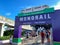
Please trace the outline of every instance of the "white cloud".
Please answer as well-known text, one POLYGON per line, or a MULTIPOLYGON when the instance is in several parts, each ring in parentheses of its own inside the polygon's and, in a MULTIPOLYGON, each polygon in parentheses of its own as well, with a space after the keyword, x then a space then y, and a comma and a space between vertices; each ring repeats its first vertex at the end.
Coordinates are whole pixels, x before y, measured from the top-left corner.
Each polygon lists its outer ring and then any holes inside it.
POLYGON ((60 9, 60 1, 55 5, 53 6, 55 10, 60 9))
POLYGON ((10 13, 6 13, 7 16, 10 16, 12 14, 10 13))
POLYGON ((29 8, 31 8, 31 6, 26 7, 29 8))

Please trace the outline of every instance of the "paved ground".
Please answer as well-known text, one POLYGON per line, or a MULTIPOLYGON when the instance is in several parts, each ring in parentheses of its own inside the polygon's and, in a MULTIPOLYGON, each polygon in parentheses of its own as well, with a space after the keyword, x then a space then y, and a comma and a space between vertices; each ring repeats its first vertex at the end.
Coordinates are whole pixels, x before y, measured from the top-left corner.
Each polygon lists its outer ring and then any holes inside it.
MULTIPOLYGON (((43 44, 39 43, 35 43, 31 44, 24 44, 27 45, 51 45, 53 44, 47 43, 43 44)), ((1 44, 4 45, 12 45, 7 43, 5 44, 1 44)))
MULTIPOLYGON (((39 43, 35 43, 31 44, 23 44, 26 45, 51 45, 53 44, 47 43, 43 44, 39 43)), ((1 45, 12 45, 8 43, 4 44, 0 44, 1 45)))
MULTIPOLYGON (((45 43, 43 44, 39 43, 34 43, 30 44, 24 44, 25 45, 53 45, 50 43, 45 43)), ((1 45, 12 45, 8 43, 4 44, 0 44, 1 45)), ((22 45, 23 45, 23 44, 22 44, 22 45)))
MULTIPOLYGON (((22 41, 22 45, 48 45, 52 45, 52 42, 48 43, 47 42, 46 38, 44 42, 46 43, 42 44, 41 44, 41 40, 39 36, 37 37, 32 38, 32 37, 28 39, 25 39, 22 41)), ((12 45, 8 43, 4 44, 0 43, 0 45, 12 45)))
POLYGON ((41 44, 41 40, 40 36, 32 38, 28 39, 25 39, 22 44, 25 45, 52 45, 52 40, 49 44, 45 38, 44 44, 41 44))

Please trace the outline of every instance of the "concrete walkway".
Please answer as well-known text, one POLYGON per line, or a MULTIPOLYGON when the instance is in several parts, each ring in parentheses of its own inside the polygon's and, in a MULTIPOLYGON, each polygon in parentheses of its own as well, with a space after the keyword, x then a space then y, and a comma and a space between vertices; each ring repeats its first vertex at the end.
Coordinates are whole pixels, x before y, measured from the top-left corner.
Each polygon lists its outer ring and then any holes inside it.
MULTIPOLYGON (((38 35, 37 37, 31 37, 27 39, 25 37, 21 39, 23 40, 21 44, 21 45, 52 45, 52 42, 48 43, 47 44, 47 40, 45 38, 44 44, 41 44, 41 39, 38 35)), ((12 45, 10 44, 9 44, 9 40, 3 40, 5 41, 0 41, 0 45, 12 45)))
POLYGON ((0 45, 6 45, 4 44, 8 45, 6 44, 10 42, 9 40, 0 40, 0 45))
POLYGON ((28 39, 26 39, 22 41, 22 45, 52 45, 52 40, 49 44, 45 38, 44 44, 41 44, 41 40, 40 36, 38 36, 33 38, 32 37, 28 39))

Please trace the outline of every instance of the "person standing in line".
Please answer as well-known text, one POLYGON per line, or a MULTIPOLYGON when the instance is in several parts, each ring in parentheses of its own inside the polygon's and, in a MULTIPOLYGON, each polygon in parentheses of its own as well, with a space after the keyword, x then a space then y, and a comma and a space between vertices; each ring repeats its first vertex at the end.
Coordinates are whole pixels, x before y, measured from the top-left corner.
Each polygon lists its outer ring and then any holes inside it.
POLYGON ((47 30, 46 34, 47 42, 50 42, 50 30, 47 30))
POLYGON ((41 43, 44 44, 45 35, 43 31, 43 29, 40 34, 41 36, 41 43))
POLYGON ((35 37, 35 31, 33 29, 31 33, 32 37, 35 37))
POLYGON ((39 33, 41 37, 41 43, 44 44, 45 34, 44 30, 45 28, 44 27, 40 27, 40 33, 39 33))
POLYGON ((28 33, 27 31, 26 34, 26 38, 29 38, 28 33))
POLYGON ((11 34, 10 39, 10 44, 12 45, 13 34, 12 36, 11 34))

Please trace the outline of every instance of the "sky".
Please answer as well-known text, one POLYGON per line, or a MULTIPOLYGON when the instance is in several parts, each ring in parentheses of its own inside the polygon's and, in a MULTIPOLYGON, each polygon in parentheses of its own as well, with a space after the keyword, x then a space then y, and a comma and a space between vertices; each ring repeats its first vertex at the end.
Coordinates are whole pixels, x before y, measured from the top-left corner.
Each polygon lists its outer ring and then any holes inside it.
POLYGON ((21 12, 21 10, 31 7, 41 6, 44 5, 48 5, 50 7, 54 7, 56 9, 54 10, 59 9, 60 9, 60 0, 0 0, 0 14, 1 16, 5 16, 5 17, 10 19, 15 20, 15 16, 19 15, 17 14, 21 12))

